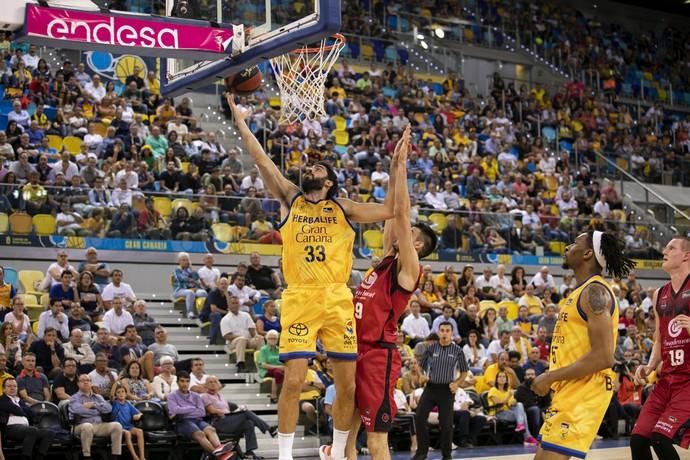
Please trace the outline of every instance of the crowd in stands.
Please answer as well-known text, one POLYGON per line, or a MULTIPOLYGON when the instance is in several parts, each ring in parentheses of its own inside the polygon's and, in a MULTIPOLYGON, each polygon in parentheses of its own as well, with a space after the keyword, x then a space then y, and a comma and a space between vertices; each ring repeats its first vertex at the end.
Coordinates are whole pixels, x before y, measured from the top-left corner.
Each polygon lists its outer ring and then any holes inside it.
MULTIPOLYGON (((656 136, 654 116, 637 125, 624 107, 619 107, 597 92, 589 94, 581 83, 572 82, 553 95, 540 86, 517 88, 496 75, 492 94, 485 97, 468 94, 460 77, 450 73, 442 84, 419 78, 404 66, 387 65, 356 72, 345 62, 330 73, 327 84, 326 118, 287 125, 281 124, 264 91, 238 102, 252 112, 251 126, 269 154, 296 183, 304 161, 331 160, 338 169, 341 194, 355 200, 382 200, 386 195, 390 153, 405 123, 413 125, 414 145, 408 167, 414 219, 433 219, 442 241, 441 251, 479 255, 487 253, 556 254, 583 228, 604 228, 618 232, 638 258, 658 255, 652 233, 634 225, 613 184, 600 179, 606 169, 599 166, 596 153, 610 153, 630 163, 632 171, 657 180, 670 170, 674 181, 688 182, 687 168, 677 167, 683 160, 666 136, 656 136), (541 130, 558 130, 563 147, 557 155, 555 146, 541 130)), ((270 198, 255 167, 246 171, 236 148, 226 150, 213 133, 201 130, 187 98, 177 105, 159 96, 159 83, 151 71, 144 79, 136 68, 119 93, 68 61, 53 72, 39 57, 29 74, 47 77, 46 92, 37 92, 17 78, 17 69, 8 78, 5 95, 13 101, 7 128, 0 136, 0 212, 53 216, 55 233, 63 235, 137 238, 206 240, 211 236, 226 241, 245 239, 280 244, 278 203, 270 198), (51 144, 51 135, 76 140, 74 148, 64 141, 59 152, 51 144), (65 96, 67 86, 77 95, 74 99, 65 96), (47 108, 56 109, 53 121, 46 114, 47 108)), ((10 69, 38 51, 32 45, 25 55, 17 44, 13 49, 10 69)), ((377 226, 360 226, 362 245, 374 246, 365 236, 377 226)))
MULTIPOLYGON (((123 272, 100 261, 96 250, 88 248, 80 264, 72 264, 63 250, 33 286, 24 284, 24 294, 4 281, 4 270, 0 270, 0 376, 4 387, 16 377, 16 398, 29 405, 45 401, 70 406, 93 402, 83 415, 95 427, 77 429, 84 455, 88 455, 91 436, 111 437, 113 449, 123 438, 133 455, 140 455, 135 446, 140 435, 130 420, 137 413, 126 402, 153 401, 166 405, 170 414, 185 414, 177 423, 177 434, 198 443, 207 453, 219 447, 216 431, 244 435, 250 447, 255 445, 255 427, 264 432, 275 432, 252 413, 245 414, 251 429, 215 424, 215 431, 200 419, 224 415, 216 412, 228 406, 218 402, 219 379, 205 375, 202 359, 180 360, 176 345, 168 341, 167 332, 146 310, 146 302, 124 280, 123 272), (186 412, 177 409, 179 400, 201 399, 196 411, 186 412), (47 295, 46 307, 28 305, 34 295, 47 295), (98 418, 111 411, 116 415, 111 423, 98 418)), ((423 266, 419 286, 401 320, 397 345, 404 363, 396 393, 398 435, 394 436, 401 449, 416 448, 414 412, 429 371, 419 365, 426 346, 438 339, 438 324, 449 322, 453 329, 453 340, 462 347, 471 372, 456 395, 454 442, 463 449, 488 442, 510 443, 519 440, 531 445, 541 424, 548 399, 539 398, 529 389, 533 378, 548 369, 550 340, 561 304, 576 286, 571 273, 557 280, 545 265, 531 277, 518 265, 509 271, 502 265, 476 273, 470 264, 457 273, 452 264, 436 275, 430 265, 423 266)), ((199 318, 211 344, 224 343, 227 354, 234 356, 237 373, 256 372, 260 380, 270 381, 269 400, 276 403, 285 373, 278 352, 280 336, 280 295, 286 284, 281 271, 262 264, 259 254, 251 254, 248 263, 240 263, 232 273, 221 272, 210 253, 199 267, 192 266, 188 254, 180 253, 170 277, 175 280, 170 296, 181 304, 181 313, 199 318)), ((617 389, 600 434, 611 438, 628 432, 640 409, 647 383, 634 380, 635 367, 648 361, 654 329, 653 289, 643 289, 633 272, 625 280, 614 279, 610 282, 620 306, 619 341, 616 353, 617 389)), ((330 415, 335 393, 332 370, 323 347, 319 344, 304 385, 300 407, 306 434, 328 433, 332 426, 330 415)), ((354 269, 348 285, 354 290, 366 275, 354 269)), ((429 417, 430 427, 438 426, 437 414, 429 417)), ((366 445, 364 439, 357 440, 360 448, 366 445)))
POLYGON ((211 224, 222 221, 240 223, 248 228, 248 238, 273 237, 271 224, 263 219, 276 214, 271 205, 257 199, 264 196, 263 185, 255 170, 245 171, 235 149, 227 151, 214 133, 202 130, 187 97, 177 103, 160 95, 160 83, 152 70, 145 74, 137 65, 122 87, 115 88, 113 82, 102 83, 99 75, 86 73, 83 62, 74 66, 68 59, 55 69, 49 68, 44 58, 37 55, 37 47, 13 42, 3 61, 2 79, 6 124, 0 136, 0 213, 24 212, 31 216, 50 215, 55 225, 54 233, 67 236, 85 236, 207 240, 211 224), (154 192, 165 202, 161 205, 150 196, 154 192), (205 194, 193 203, 185 198, 205 194))
POLYGON ((377 2, 371 10, 365 0, 348 2, 345 25, 348 32, 375 37, 385 33, 387 27, 398 28, 408 33, 415 24, 422 30, 432 25, 445 27, 445 35, 436 42, 443 47, 443 39, 480 44, 490 41, 499 46, 508 43, 506 33, 521 44, 574 75, 579 75, 583 70, 598 72, 602 83, 601 89, 639 95, 642 87, 645 87, 645 97, 670 102, 669 90, 679 93, 674 102, 685 104, 689 102, 684 95, 690 88, 687 72, 688 63, 686 45, 688 38, 687 31, 674 26, 632 30, 610 18, 593 17, 566 3, 511 1, 434 1, 421 3, 402 0, 388 4, 377 2), (408 18, 403 27, 397 17, 408 18), (458 19, 465 21, 461 23, 453 21, 458 19))
MULTIPOLYGON (((606 93, 573 81, 552 94, 542 87, 518 87, 496 75, 490 96, 471 95, 460 76, 450 73, 440 85, 393 64, 355 71, 344 61, 328 76, 326 118, 289 125, 282 124, 263 91, 238 102, 252 112, 251 127, 269 155, 296 183, 304 161, 329 160, 337 167, 341 196, 360 201, 384 200, 391 154, 404 125, 411 123, 415 139, 408 167, 414 220, 430 220, 440 235, 440 250, 453 254, 558 252, 581 231, 598 228, 617 233, 633 256, 652 259, 660 254, 652 233, 634 224, 613 184, 601 179, 606 170, 598 161, 597 152, 626 161, 631 171, 655 182, 670 172, 673 183, 689 184, 687 123, 678 123, 674 142, 664 122, 663 108, 655 105, 637 124, 627 107, 606 93), (557 156, 551 132, 564 142, 557 156)), ((0 213, 54 216, 58 235, 203 240, 216 236, 214 224, 231 224, 245 229, 237 237, 278 244, 278 203, 270 198, 256 169, 245 170, 237 149, 226 149, 211 132, 203 131, 189 101, 162 99, 155 74, 141 75, 136 68, 121 90, 68 61, 52 70, 36 49, 0 39, 0 71, 5 98, 12 103, 6 129, 0 135, 0 213), (163 208, 161 199, 179 200, 180 206, 163 208)), ((201 417, 227 414, 224 404, 217 404, 219 381, 205 375, 201 359, 180 365, 177 351, 120 271, 99 262, 97 252, 90 248, 77 268, 62 250, 41 281, 29 289, 49 301, 31 318, 30 297, 0 280, 0 346, 0 381, 9 398, 19 398, 25 403, 75 401, 84 455, 89 455, 90 436, 110 437, 119 450, 121 435, 135 444, 140 438, 130 421, 135 415, 123 401, 159 400, 168 403, 168 410, 182 415, 177 432, 196 441, 209 453, 220 443, 201 417), (188 413, 168 401, 171 394, 195 403, 188 413), (117 421, 105 423, 102 415, 117 410, 117 421)), ((463 345, 472 373, 456 397, 456 445, 473 446, 487 424, 514 425, 527 441, 537 432, 545 402, 529 391, 530 379, 547 369, 549 342, 560 302, 575 285, 571 276, 558 285, 545 268, 529 280, 517 266, 508 277, 505 266, 475 274, 469 265, 458 275, 452 265, 437 276, 426 266, 419 290, 401 324, 399 347, 405 364, 396 401, 403 416, 413 412, 425 377, 417 359, 443 319, 455 324, 455 341, 463 345)), ((280 294, 286 283, 280 272, 263 266, 257 254, 231 274, 219 272, 210 254, 197 271, 183 253, 171 275, 174 296, 184 303, 184 315, 207 322, 210 343, 225 343, 240 372, 248 370, 247 355, 256 349, 258 375, 272 379, 270 399, 276 401, 284 372, 278 359, 280 294)), ((618 420, 632 421, 640 407, 644 385, 634 380, 634 367, 647 361, 655 318, 650 296, 631 275, 627 280, 613 280, 621 308, 618 386, 602 434, 618 437, 618 420)), ((324 350, 320 350, 309 372, 300 401, 309 432, 330 409, 332 377, 324 350)), ((590 25, 582 18, 572 33, 553 26, 547 4, 512 15, 538 14, 549 33, 567 37, 573 58, 608 66, 617 56, 599 57, 576 45, 590 25)), ((641 52, 619 72, 657 57, 641 52)), ((366 232, 379 230, 374 225, 359 228, 368 245, 366 232)), ((270 430, 252 418, 252 429, 270 430)), ((353 273, 353 288, 362 275, 353 273)), ((511 13, 512 5, 495 9, 511 13)), ((38 456, 46 453, 37 441, 38 456)))
MULTIPOLYGON (((689 185, 687 173, 672 173, 681 165, 685 171, 690 163, 688 137, 690 130, 686 115, 664 109, 660 104, 642 107, 643 112, 636 114, 636 106, 618 103, 616 95, 642 98, 663 103, 688 104, 690 100, 687 76, 687 32, 674 27, 636 31, 627 30, 621 25, 590 17, 571 6, 544 2, 503 2, 499 1, 455 2, 397 2, 390 4, 376 3, 371 10, 366 2, 353 1, 348 5, 345 24, 348 32, 373 37, 371 41, 375 50, 392 46, 376 38, 391 28, 399 28, 404 17, 403 32, 411 32, 414 24, 422 31, 441 25, 445 30, 445 39, 434 39, 439 47, 444 47, 444 40, 482 44, 491 42, 500 46, 507 42, 505 33, 519 36, 520 44, 562 67, 577 81, 585 72, 594 87, 585 89, 583 85, 576 85, 569 89, 579 99, 592 90, 609 104, 594 106, 573 106, 568 99, 553 99, 553 94, 545 101, 539 101, 538 112, 531 117, 531 123, 541 116, 541 125, 556 129, 567 150, 596 149, 613 160, 620 158, 619 165, 647 181, 689 185), (589 146, 577 145, 578 134, 582 132, 589 146), (469 22, 443 22, 449 19, 469 22)), ((516 80, 505 82, 497 80, 493 82, 493 94, 499 100, 504 95, 510 102, 520 95, 523 103, 530 88, 516 80)), ((375 53, 378 61, 390 60, 387 54, 375 53)))
MULTIPOLYGON (((219 439, 244 437, 249 458, 261 458, 253 452, 258 448, 255 429, 276 436, 277 428, 268 425, 255 414, 227 401, 219 392, 222 386, 217 376, 205 374, 203 358, 181 359, 176 346, 168 341, 168 332, 147 311, 147 304, 123 279, 123 271, 109 267, 99 260, 97 250, 88 248, 79 266, 72 265, 64 251, 59 251, 56 262, 49 265, 43 278, 32 284, 21 278, 24 292, 18 293, 19 287, 5 282, 5 268, 0 268, 0 382, 0 429, 6 448, 8 439, 21 448, 25 458, 42 458, 59 434, 37 428, 37 405, 54 404, 56 412, 62 408, 71 425, 63 427, 78 438, 84 458, 90 458, 93 438, 109 438, 113 458, 118 458, 125 444, 134 459, 144 459, 144 433, 138 423, 142 415, 138 402, 152 403, 175 419, 174 430, 181 439, 197 443, 206 454, 219 453, 226 446, 219 439), (22 412, 6 411, 3 392, 22 412)), ((218 286, 225 286, 224 295, 229 297, 227 274, 218 271, 210 254, 204 258, 205 265, 198 271, 190 269, 188 255, 180 254, 179 259, 190 279, 199 280, 199 272, 203 277, 203 285, 212 295, 218 295, 218 286)), ((238 352, 237 370, 244 372, 242 338, 233 339, 225 324, 226 314, 219 322, 228 343, 228 351, 238 352)), ((278 321, 274 315, 261 315, 260 342, 249 342, 255 349, 263 345, 263 338, 278 321)), ((245 269, 256 276, 258 285, 265 270, 257 257, 252 256, 253 264, 245 269)), ((233 296, 235 309, 232 304, 228 311, 239 312, 238 298, 233 296)), ((249 317, 251 332, 256 330, 255 322, 246 312, 238 313, 249 317)), ((176 288, 171 297, 176 299, 181 293, 176 288)), ((198 294, 205 299, 206 291, 200 288, 198 294)), ((179 266, 171 274, 174 278, 180 270, 179 266)))

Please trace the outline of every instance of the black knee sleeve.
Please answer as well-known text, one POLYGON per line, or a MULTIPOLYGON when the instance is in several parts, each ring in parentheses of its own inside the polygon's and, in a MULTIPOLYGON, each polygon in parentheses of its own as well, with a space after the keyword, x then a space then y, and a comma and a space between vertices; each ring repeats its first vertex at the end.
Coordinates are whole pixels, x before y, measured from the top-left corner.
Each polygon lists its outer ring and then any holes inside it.
POLYGON ((651 443, 654 450, 659 458, 665 460, 681 460, 673 444, 672 440, 662 435, 657 433, 653 433, 651 439, 651 443))
POLYGON ((651 447, 651 440, 645 437, 636 434, 631 436, 630 441, 630 447, 632 456, 632 460, 653 460, 650 447, 651 447))

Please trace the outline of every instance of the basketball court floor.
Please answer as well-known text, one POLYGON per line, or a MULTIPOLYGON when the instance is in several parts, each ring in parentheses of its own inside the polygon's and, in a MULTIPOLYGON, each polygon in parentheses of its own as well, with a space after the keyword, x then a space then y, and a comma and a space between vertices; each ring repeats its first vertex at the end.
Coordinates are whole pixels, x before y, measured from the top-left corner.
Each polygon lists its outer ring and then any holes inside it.
MULTIPOLYGON (((514 445, 512 446, 496 446, 476 448, 470 450, 466 449, 453 450, 453 459, 494 460, 532 460, 537 447, 525 447, 514 445)), ((587 456, 587 460, 630 460, 631 457, 628 445, 628 439, 623 439, 619 440, 608 440, 596 441, 593 448, 587 456)), ((412 457, 410 453, 397 453, 392 456, 392 460, 408 460, 412 457)), ((690 452, 677 447, 681 460, 690 460, 690 452)), ((430 460, 441 460, 440 452, 436 451, 430 451, 428 458, 430 460)), ((361 460, 371 458, 359 456, 361 460)))

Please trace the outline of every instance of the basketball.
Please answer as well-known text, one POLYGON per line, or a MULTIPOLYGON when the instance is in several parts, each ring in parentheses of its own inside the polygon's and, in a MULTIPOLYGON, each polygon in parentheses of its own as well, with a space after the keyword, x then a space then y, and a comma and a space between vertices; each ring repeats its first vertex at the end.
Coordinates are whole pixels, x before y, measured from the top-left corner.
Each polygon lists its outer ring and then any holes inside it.
POLYGON ((235 94, 243 96, 250 95, 261 87, 263 77, 257 66, 255 66, 250 68, 229 76, 225 78, 225 83, 226 89, 235 94))

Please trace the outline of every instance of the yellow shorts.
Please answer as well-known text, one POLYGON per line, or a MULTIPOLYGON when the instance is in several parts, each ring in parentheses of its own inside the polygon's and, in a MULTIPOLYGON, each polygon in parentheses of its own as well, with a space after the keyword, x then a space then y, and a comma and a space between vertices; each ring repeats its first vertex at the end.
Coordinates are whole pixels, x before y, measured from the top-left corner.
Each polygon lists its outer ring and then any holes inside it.
POLYGON ((328 356, 336 359, 349 360, 357 360, 357 343, 352 294, 345 284, 331 284, 320 286, 297 286, 290 284, 281 296, 281 315, 280 360, 285 361, 292 359, 309 359, 315 357, 317 337, 320 340, 328 356))
POLYGON ((613 382, 611 374, 600 372, 584 379, 561 383, 553 396, 551 405, 546 412, 544 423, 540 431, 539 438, 543 449, 578 458, 585 458, 588 451, 597 433, 612 397, 613 382))

